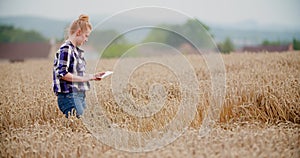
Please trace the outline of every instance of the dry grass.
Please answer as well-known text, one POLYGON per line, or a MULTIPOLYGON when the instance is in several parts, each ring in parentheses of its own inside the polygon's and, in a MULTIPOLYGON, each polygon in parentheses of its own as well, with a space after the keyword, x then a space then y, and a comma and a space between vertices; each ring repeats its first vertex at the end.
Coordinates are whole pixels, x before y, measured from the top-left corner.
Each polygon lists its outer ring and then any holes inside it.
MULTIPOLYGON (((107 157, 114 156, 127 157, 233 157, 300 157, 300 143, 299 139, 300 125, 300 52, 289 52, 284 53, 235 54, 223 55, 226 71, 226 92, 225 101, 221 110, 220 119, 209 135, 203 138, 197 138, 198 130, 204 117, 203 112, 209 106, 211 95, 210 75, 202 58, 195 56, 188 57, 194 67, 199 83, 199 96, 198 111, 188 130, 180 138, 170 145, 157 151, 137 154, 118 151, 98 141, 93 137, 80 120, 74 118, 66 119, 58 109, 56 99, 51 88, 52 76, 51 72, 52 66, 52 60, 37 61, 33 60, 22 63, 0 63, 1 80, 0 87, 0 116, 1 120, 0 129, 1 133, 0 140, 0 157, 107 157)), ((172 72, 162 67, 143 66, 132 75, 126 90, 135 102, 137 107, 145 106, 151 101, 148 91, 152 83, 160 83, 166 91, 167 100, 161 110, 151 117, 142 119, 129 115, 121 109, 113 99, 110 87, 110 80, 104 80, 95 84, 99 103, 103 108, 106 115, 110 121, 122 127, 134 131, 149 131, 162 128, 166 124, 171 121, 177 110, 178 104, 183 97, 178 81, 172 72), (165 75, 144 75, 156 73, 158 69, 165 75)), ((104 60, 97 70, 112 70, 115 60, 104 60)), ((88 101, 93 104, 93 97, 88 101)))

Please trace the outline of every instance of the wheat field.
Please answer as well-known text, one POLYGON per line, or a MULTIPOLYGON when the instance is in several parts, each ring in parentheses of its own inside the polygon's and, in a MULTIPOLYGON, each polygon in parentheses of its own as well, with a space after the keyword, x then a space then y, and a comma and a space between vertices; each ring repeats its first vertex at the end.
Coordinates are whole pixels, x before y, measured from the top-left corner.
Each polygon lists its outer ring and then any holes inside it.
MULTIPOLYGON (((203 137, 199 137, 199 133, 205 114, 211 103, 211 84, 210 75, 204 60, 199 55, 186 55, 194 69, 198 82, 199 90, 196 114, 185 132, 173 142, 155 151, 135 153, 118 150, 96 139, 83 121, 74 117, 66 118, 58 109, 56 97, 52 91, 52 59, 46 60, 28 60, 24 62, 12 63, 4 61, 0 62, 1 81, 0 86, 0 116, 1 120, 0 129, 0 157, 7 157, 296 157, 300 157, 300 52, 268 53, 234 53, 222 55, 226 71, 226 91, 218 119, 208 134, 203 137)), ((110 87, 112 81, 108 79, 91 83, 96 93, 97 100, 93 99, 91 92, 87 93, 88 108, 86 112, 89 117, 89 104, 98 103, 101 108, 101 113, 105 114, 108 121, 130 131, 148 132, 156 129, 160 129, 171 121, 176 114, 179 103, 184 96, 179 82, 171 71, 158 65, 144 65, 133 72, 125 90, 134 102, 134 108, 146 107, 150 102, 163 96, 166 100, 161 108, 152 117, 142 118, 131 115, 125 112, 114 99, 113 92, 110 87), (149 91, 153 83, 158 83, 167 92, 156 96, 150 96, 149 91)), ((96 67, 96 71, 112 70, 117 59, 103 59, 100 65, 96 67)), ((99 123, 105 124, 104 120, 98 119, 99 123)), ((87 66, 96 65, 92 61, 87 66)), ((138 57, 133 60, 140 60, 138 57)))

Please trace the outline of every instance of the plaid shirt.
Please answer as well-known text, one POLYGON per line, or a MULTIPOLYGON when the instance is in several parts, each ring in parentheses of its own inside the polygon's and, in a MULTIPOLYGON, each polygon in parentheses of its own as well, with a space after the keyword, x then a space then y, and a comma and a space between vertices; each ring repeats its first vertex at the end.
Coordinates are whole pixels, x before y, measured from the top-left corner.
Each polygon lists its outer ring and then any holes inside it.
POLYGON ((70 93, 74 92, 85 91, 90 89, 90 85, 89 82, 70 82, 62 79, 62 77, 66 75, 68 73, 79 76, 84 76, 85 74, 85 70, 86 62, 84 58, 84 51, 73 45, 70 41, 67 41, 63 44, 62 44, 60 48, 56 53, 54 61, 53 76, 53 90, 56 94, 59 93, 70 93))

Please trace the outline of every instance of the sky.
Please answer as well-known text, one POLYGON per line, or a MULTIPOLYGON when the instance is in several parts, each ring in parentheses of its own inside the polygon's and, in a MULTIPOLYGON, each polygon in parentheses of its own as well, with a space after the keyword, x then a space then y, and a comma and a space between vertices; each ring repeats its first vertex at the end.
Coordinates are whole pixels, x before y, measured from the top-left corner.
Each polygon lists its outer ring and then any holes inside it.
POLYGON ((200 21, 204 21, 216 24, 227 25, 233 25, 245 21, 251 21, 261 25, 279 25, 296 28, 300 28, 300 0, 146 0, 86 0, 88 1, 80 0, 47 0, 49 1, 41 0, 0 0, 0 16, 16 16, 23 15, 38 16, 63 20, 77 17, 82 13, 90 15, 102 15, 109 16, 125 10, 140 7, 153 6, 169 8, 199 19, 200 21))

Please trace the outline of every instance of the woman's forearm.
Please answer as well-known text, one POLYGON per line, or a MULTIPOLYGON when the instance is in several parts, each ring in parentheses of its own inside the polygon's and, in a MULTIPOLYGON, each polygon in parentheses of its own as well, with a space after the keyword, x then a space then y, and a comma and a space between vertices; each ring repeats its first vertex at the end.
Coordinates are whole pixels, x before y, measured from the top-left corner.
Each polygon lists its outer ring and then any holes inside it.
POLYGON ((91 74, 88 74, 84 76, 80 76, 74 75, 70 73, 67 73, 66 75, 62 77, 62 79, 67 81, 74 82, 86 82, 91 80, 95 80, 95 76, 91 74))

